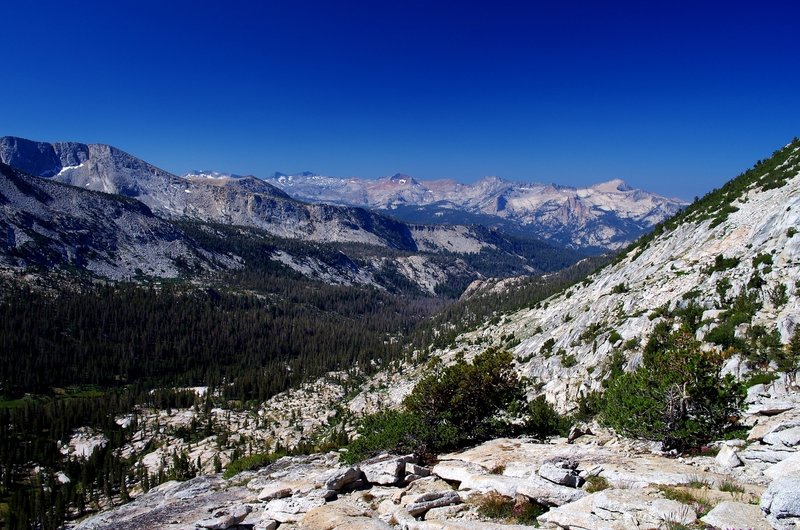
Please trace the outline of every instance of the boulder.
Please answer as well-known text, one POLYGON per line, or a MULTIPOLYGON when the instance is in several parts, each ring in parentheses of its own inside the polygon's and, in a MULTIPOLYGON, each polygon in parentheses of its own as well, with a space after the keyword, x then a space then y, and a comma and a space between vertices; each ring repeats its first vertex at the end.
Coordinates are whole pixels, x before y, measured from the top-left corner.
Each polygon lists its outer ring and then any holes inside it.
POLYGON ((765 436, 776 430, 792 428, 800 426, 800 415, 796 409, 794 410, 774 417, 761 416, 757 417, 757 420, 750 432, 747 439, 749 441, 760 441, 765 436))
POLYGON ((757 384, 748 388, 745 400, 745 403, 749 404, 753 404, 763 398, 768 396, 766 389, 764 384, 757 384))
POLYGON ((569 460, 559 460, 561 461, 546 462, 540 467, 538 472, 539 476, 556 484, 576 488, 581 486, 586 481, 580 476, 580 472, 577 469, 577 462, 569 460))
POLYGON ((587 495, 583 490, 555 484, 549 481, 536 476, 532 476, 517 487, 516 493, 524 496, 539 504, 550 506, 559 506, 577 501, 587 495))
POLYGON ((782 401, 765 401, 763 402, 752 405, 747 409, 746 414, 751 415, 774 416, 785 412, 794 409, 796 405, 794 403, 782 401))
POLYGON ((301 525, 304 530, 390 530, 392 527, 382 520, 372 517, 371 513, 348 504, 335 503, 321 506, 311 509, 302 519, 301 525))
POLYGON ((764 470, 763 474, 767 477, 773 480, 783 477, 790 476, 800 476, 800 451, 779 462, 772 465, 764 470))
POLYGON ((449 519, 468 509, 467 505, 463 504, 454 504, 454 505, 432 508, 426 512, 425 517, 426 520, 440 520, 449 519))
POLYGON ((406 503, 412 502, 417 498, 423 494, 440 491, 444 491, 452 489, 448 483, 438 477, 432 476, 428 476, 420 479, 411 483, 404 489, 397 490, 392 496, 392 501, 395 503, 405 502, 406 503))
POLYGON ((373 459, 367 461, 361 464, 360 468, 368 482, 374 484, 391 485, 399 483, 404 478, 406 471, 406 464, 414 459, 413 455, 400 456, 386 455, 382 455, 373 459))
POLYGON ((743 465, 742 460, 738 457, 736 449, 727 445, 722 445, 719 452, 715 458, 716 462, 720 465, 727 468, 735 468, 743 465))
POLYGON ((262 501, 266 501, 288 497, 292 495, 292 489, 281 483, 275 483, 275 484, 266 486, 258 495, 258 499, 262 501))
POLYGON ((767 522, 759 507, 751 504, 729 501, 724 501, 720 503, 707 514, 700 519, 705 524, 724 529, 733 528, 745 528, 751 530, 771 530, 772 526, 767 522))
POLYGON ((330 490, 339 491, 346 487, 351 485, 362 477, 362 472, 358 468, 350 467, 345 468, 340 468, 326 474, 322 478, 319 483, 324 484, 325 487, 330 490))
POLYGON ((592 432, 589 426, 585 422, 580 422, 575 424, 571 427, 567 437, 567 443, 571 444, 580 437, 586 435, 591 435, 592 432))
POLYGON ((800 476, 788 476, 774 480, 761 497, 760 506, 768 521, 776 528, 795 528, 794 523, 796 519, 800 518, 800 476))
POLYGON ((542 528, 564 528, 622 530, 660 528, 670 524, 692 525, 696 520, 696 514, 689 506, 662 498, 657 490, 645 488, 634 490, 612 489, 597 492, 577 501, 552 509, 537 518, 542 528))
POLYGON ((771 432, 765 435, 762 439, 764 443, 772 445, 779 445, 787 447, 794 447, 800 444, 800 426, 786 426, 782 425, 771 432))
POLYGON ((792 449, 781 446, 757 445, 755 444, 738 453, 739 458, 746 463, 750 463, 773 464, 787 459, 796 452, 792 449))
POLYGON ((250 506, 244 505, 240 505, 221 509, 214 512, 211 518, 205 519, 197 522, 196 526, 210 530, 224 530, 237 525, 245 519, 251 510, 250 506))
POLYGON ((287 498, 270 500, 266 505, 264 509, 267 517, 280 523, 295 522, 300 521, 305 514, 312 509, 325 504, 325 500, 322 496, 316 497, 300 497, 296 496, 287 498))
POLYGON ((458 493, 451 490, 434 492, 423 494, 404 506, 407 512, 415 517, 421 516, 431 509, 461 503, 461 499, 458 493))
POLYGON ((405 470, 407 474, 414 475, 421 477, 426 477, 431 474, 431 470, 427 467, 421 466, 412 462, 407 462, 406 465, 405 470))

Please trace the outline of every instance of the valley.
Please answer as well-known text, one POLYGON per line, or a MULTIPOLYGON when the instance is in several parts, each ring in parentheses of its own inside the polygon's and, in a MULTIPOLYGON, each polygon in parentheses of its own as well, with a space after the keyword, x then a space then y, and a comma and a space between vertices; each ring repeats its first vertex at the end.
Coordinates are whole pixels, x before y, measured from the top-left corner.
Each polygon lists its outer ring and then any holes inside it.
MULTIPOLYGON (((542 239, 503 224, 521 219, 474 205, 463 212, 500 218, 500 225, 418 224, 385 216, 403 206, 431 206, 420 183, 404 176, 377 185, 383 190, 412 185, 413 190, 370 195, 355 207, 332 180, 324 197, 311 175, 293 179, 306 197, 254 178, 199 174, 179 178, 108 146, 46 143, 0 138, 0 222, 6 237, 0 251, 2 270, 0 512, 7 528, 483 528, 518 528, 535 523, 548 528, 688 528, 713 527, 790 528, 800 517, 792 508, 792 472, 798 448, 796 374, 800 352, 800 143, 796 140, 719 189, 683 208, 614 183, 566 192, 587 199, 614 196, 643 201, 630 232, 617 228, 605 239, 586 240, 581 233, 602 233, 595 216, 551 231, 572 230, 571 235, 542 239), (614 255, 633 235, 652 230, 614 255), (301 202, 312 199, 340 203, 336 206, 301 202)), ((487 201, 525 194, 504 182, 485 181, 487 201)), ((553 189, 541 193, 553 208, 556 202, 553 189)))

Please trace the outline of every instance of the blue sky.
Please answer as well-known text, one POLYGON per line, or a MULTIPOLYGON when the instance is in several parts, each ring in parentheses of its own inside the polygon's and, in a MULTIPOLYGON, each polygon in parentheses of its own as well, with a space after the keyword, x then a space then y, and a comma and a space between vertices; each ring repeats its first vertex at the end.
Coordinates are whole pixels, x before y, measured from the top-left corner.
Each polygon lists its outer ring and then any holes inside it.
POLYGON ((582 185, 619 177, 638 187, 688 199, 718 186, 800 134, 799 9, 794 2, 514 2, 264 1, 139 1, 101 2, 13 2, 3 6, 0 134, 49 141, 107 142, 172 172, 207 169, 265 176, 274 171, 314 170, 328 175, 374 177, 403 172, 422 178, 448 177, 468 182, 489 174, 516 180, 582 185))

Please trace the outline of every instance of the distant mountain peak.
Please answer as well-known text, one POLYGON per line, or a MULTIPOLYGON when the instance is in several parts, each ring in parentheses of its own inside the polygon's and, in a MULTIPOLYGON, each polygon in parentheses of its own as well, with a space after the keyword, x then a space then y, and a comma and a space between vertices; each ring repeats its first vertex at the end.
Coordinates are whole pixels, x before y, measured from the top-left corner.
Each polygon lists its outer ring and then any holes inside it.
POLYGON ((237 179, 246 178, 247 176, 229 173, 219 172, 211 170, 193 170, 182 176, 185 178, 196 178, 219 179, 237 179))
POLYGON ((619 178, 615 178, 608 181, 599 183, 591 186, 592 189, 603 192, 608 192, 612 193, 617 192, 624 192, 631 191, 635 189, 630 186, 623 180, 619 178))
POLYGON ((411 185, 411 186, 419 184, 417 180, 410 176, 406 174, 401 173, 397 173, 388 178, 388 181, 394 183, 404 185, 411 185))

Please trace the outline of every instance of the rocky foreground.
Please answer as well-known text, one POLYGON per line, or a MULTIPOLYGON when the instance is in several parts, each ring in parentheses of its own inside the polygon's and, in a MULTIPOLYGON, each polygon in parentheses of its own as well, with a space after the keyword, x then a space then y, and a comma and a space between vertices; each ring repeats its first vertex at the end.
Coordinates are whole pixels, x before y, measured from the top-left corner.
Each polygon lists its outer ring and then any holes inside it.
POLYGON ((260 470, 241 473, 226 481, 219 475, 205 475, 183 482, 166 482, 123 506, 90 517, 71 527, 77 529, 293 529, 467 529, 524 528, 522 516, 541 506, 545 511, 535 519, 541 527, 572 529, 717 528, 796 529, 800 516, 800 399, 792 377, 783 376, 772 383, 750 387, 745 422, 750 428, 748 438, 717 442, 698 456, 678 457, 661 453, 656 445, 624 439, 594 424, 575 428, 569 437, 541 443, 526 439, 497 439, 461 452, 441 455, 435 465, 423 466, 411 456, 384 455, 356 466, 341 465, 338 453, 283 458, 260 470), (507 512, 487 508, 508 506, 507 512))

